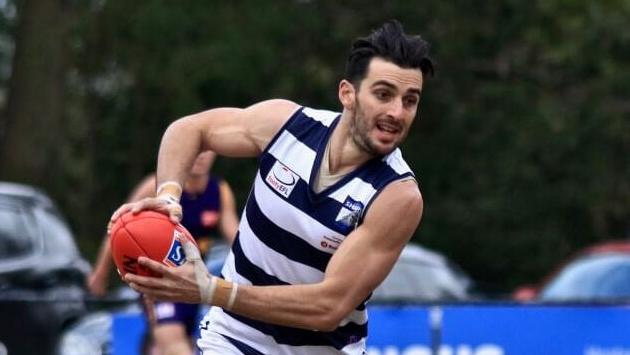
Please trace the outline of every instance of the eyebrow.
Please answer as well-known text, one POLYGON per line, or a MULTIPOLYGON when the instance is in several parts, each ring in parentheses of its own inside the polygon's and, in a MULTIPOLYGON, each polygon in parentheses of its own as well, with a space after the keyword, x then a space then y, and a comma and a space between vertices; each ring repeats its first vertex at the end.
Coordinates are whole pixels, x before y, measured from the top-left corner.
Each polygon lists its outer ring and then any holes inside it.
MULTIPOLYGON (((396 86, 389 82, 384 80, 380 80, 375 82, 370 86, 373 87, 378 86, 380 85, 385 86, 393 90, 399 90, 396 86)), ((416 88, 412 88, 407 90, 408 93, 417 94, 419 97, 421 94, 421 90, 416 88)))

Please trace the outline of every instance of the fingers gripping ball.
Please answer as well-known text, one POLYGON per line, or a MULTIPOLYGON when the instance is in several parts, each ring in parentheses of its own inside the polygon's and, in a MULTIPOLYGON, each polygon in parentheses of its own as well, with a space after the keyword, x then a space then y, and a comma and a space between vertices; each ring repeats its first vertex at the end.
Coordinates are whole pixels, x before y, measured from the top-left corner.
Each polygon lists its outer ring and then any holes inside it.
POLYGON ((110 240, 113 259, 120 275, 124 276, 127 272, 145 276, 159 276, 137 263, 138 257, 144 256, 169 266, 180 266, 187 260, 180 238, 186 238, 196 245, 190 233, 180 224, 175 224, 164 214, 151 211, 144 211, 134 215, 130 211, 118 218, 112 227, 110 240))

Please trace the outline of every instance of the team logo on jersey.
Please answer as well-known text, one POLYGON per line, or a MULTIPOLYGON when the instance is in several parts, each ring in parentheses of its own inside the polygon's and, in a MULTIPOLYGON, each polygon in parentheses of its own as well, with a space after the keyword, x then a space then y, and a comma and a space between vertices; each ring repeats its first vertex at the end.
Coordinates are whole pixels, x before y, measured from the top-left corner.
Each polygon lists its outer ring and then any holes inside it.
POLYGON ((265 180, 269 185, 273 189, 285 197, 289 197, 294 188, 299 180, 299 176, 283 164, 278 161, 276 161, 266 177, 265 180))
POLYGON ((348 196, 344 202, 335 220, 336 223, 344 227, 355 227, 357 224, 362 214, 364 207, 363 203, 355 200, 348 196))
POLYGON ((178 266, 182 265, 185 261, 185 256, 182 245, 181 246, 180 238, 187 238, 180 232, 175 229, 173 236, 173 242, 170 248, 166 258, 164 259, 164 263, 173 266, 178 266))

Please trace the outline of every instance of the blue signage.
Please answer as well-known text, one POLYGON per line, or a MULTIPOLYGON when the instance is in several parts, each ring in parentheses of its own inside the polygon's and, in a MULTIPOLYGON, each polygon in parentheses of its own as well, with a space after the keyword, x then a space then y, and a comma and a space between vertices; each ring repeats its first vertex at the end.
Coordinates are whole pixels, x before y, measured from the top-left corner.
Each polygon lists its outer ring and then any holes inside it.
MULTIPOLYGON (((459 305, 429 306, 386 306, 372 305, 368 307, 369 319, 368 355, 434 355, 436 349, 438 355, 630 355, 630 337, 627 332, 630 327, 630 305, 582 306, 559 305, 555 306, 504 304, 463 304, 459 305)), ((114 315, 112 347, 114 355, 128 355, 137 354, 146 325, 142 313, 119 313, 114 315)))
POLYGON ((463 305, 435 307, 439 313, 436 317, 432 308, 420 306, 403 308, 383 306, 374 306, 369 308, 370 330, 368 341, 368 355, 433 355, 432 349, 439 349, 438 354, 463 355, 630 355, 630 337, 626 334, 630 326, 630 306, 535 306, 511 304, 513 305, 463 305), (400 313, 412 313, 418 317, 408 318, 400 313))

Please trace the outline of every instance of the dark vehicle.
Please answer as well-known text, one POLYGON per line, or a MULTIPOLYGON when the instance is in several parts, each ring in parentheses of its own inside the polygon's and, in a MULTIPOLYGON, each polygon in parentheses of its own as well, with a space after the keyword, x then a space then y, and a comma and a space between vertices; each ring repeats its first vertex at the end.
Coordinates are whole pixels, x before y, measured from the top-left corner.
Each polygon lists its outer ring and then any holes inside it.
POLYGON ((0 324, 0 353, 11 354, 53 354, 62 330, 85 313, 85 279, 90 267, 89 263, 82 258, 75 244, 72 234, 51 199, 44 193, 34 188, 18 184, 0 182, 0 314, 3 320, 0 324))
MULTIPOLYGON (((103 305, 108 305, 97 311, 88 313, 64 332, 58 347, 57 355, 107 355, 114 353, 112 336, 113 328, 113 313, 131 314, 144 319, 139 300, 140 295, 124 284, 101 300, 103 305)), ((209 254, 205 257, 208 270, 215 275, 219 274, 230 249, 227 244, 218 241, 212 248, 209 254)), ((150 354, 147 336, 145 332, 143 336, 138 342, 137 354, 150 354)), ((205 307, 200 311, 203 315, 209 309, 205 307)))
POLYGON ((630 300, 630 241, 610 241, 585 248, 576 254, 538 285, 529 285, 518 288, 513 294, 514 299, 522 301, 536 300, 541 301, 574 301, 581 302, 585 301, 606 302, 626 301, 630 300))

